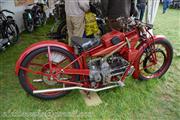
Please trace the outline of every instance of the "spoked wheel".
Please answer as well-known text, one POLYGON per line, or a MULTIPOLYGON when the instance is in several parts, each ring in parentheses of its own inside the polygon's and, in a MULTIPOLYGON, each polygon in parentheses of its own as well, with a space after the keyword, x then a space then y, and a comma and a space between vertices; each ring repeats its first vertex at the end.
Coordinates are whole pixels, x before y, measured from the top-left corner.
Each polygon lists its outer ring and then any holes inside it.
POLYGON ((12 44, 16 43, 19 39, 19 31, 18 26, 14 23, 9 23, 11 24, 7 24, 5 28, 5 32, 4 30, 5 34, 5 35, 12 44))
POLYGON ((25 20, 24 23, 25 27, 28 32, 33 32, 34 30, 34 21, 32 20, 25 20))
MULTIPOLYGON (((34 89, 35 90, 41 90, 53 88, 64 88, 70 85, 59 82, 61 81, 75 81, 79 80, 79 76, 77 75, 71 75, 59 74, 55 76, 55 78, 52 76, 54 75, 61 69, 59 68, 63 68, 69 64, 75 59, 73 55, 67 51, 61 48, 53 47, 42 47, 44 48, 37 49, 33 51, 29 54, 27 56, 23 61, 19 72, 19 77, 20 83, 26 92, 27 92, 33 96, 34 96, 41 99, 47 99, 47 100, 56 98, 61 97, 69 93, 70 91, 51 92, 47 93, 43 93, 33 94, 34 89)), ((69 66, 68 68, 79 68, 79 65, 76 61, 75 63, 69 66)))
POLYGON ((142 53, 139 58, 137 63, 139 74, 139 79, 142 80, 148 80, 154 78, 158 78, 165 74, 169 68, 171 64, 173 56, 173 50, 171 44, 166 40, 157 40, 159 41, 155 41, 155 43, 151 44, 149 48, 148 46, 142 53))

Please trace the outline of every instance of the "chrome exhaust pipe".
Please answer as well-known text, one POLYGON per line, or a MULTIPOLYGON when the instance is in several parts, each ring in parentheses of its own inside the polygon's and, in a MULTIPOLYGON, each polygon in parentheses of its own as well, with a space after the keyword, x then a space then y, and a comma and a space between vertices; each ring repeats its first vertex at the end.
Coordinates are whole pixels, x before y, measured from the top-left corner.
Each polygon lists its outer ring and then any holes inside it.
POLYGON ((33 93, 34 94, 46 93, 51 92, 58 92, 62 91, 77 90, 82 90, 94 92, 97 92, 109 89, 117 87, 118 87, 122 86, 118 84, 114 85, 113 85, 102 88, 95 89, 93 88, 77 87, 73 87, 59 88, 50 89, 40 90, 34 90, 33 93))

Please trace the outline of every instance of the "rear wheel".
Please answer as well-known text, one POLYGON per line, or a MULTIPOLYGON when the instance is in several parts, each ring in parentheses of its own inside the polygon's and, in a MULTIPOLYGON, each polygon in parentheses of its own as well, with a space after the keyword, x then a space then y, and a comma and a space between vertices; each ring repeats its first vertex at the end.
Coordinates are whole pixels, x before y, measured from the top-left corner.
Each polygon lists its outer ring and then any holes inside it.
MULTIPOLYGON (((75 59, 73 55, 67 51, 61 48, 55 47, 50 47, 48 50, 48 47, 44 47, 35 50, 28 54, 23 61, 21 65, 21 68, 19 72, 19 77, 20 83, 26 92, 27 92, 33 96, 37 97, 37 98, 49 100, 64 96, 65 95, 69 93, 70 91, 53 92, 45 93, 33 94, 34 89, 35 90, 41 90, 53 88, 63 88, 68 86, 69 85, 58 82, 59 81, 63 80, 64 81, 74 81, 79 80, 79 75, 70 75, 58 74, 56 77, 57 79, 52 78, 52 76, 46 76, 51 73, 55 74, 57 72, 58 68, 62 68, 69 64, 75 59)), ((79 65, 76 61, 75 63, 69 66, 68 68, 79 68, 79 65)))
POLYGON ((173 56, 173 49, 170 43, 166 40, 157 40, 144 50, 141 54, 138 60, 137 61, 136 65, 135 65, 139 72, 139 79, 142 80, 148 80, 154 78, 159 78, 165 74, 169 68, 171 64, 173 56))

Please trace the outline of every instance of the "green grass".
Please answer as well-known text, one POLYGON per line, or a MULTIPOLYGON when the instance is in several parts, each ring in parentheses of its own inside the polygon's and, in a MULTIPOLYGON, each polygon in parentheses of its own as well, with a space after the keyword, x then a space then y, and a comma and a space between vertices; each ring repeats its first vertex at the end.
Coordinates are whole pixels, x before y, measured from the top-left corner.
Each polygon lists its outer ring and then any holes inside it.
MULTIPOLYGON (((47 25, 43 27, 36 29, 36 31, 31 34, 25 33, 21 34, 21 41, 17 44, 13 46, 8 48, 5 52, 0 53, 0 120, 10 119, 17 120, 25 119, 29 120, 34 119, 44 120, 49 119, 82 119, 109 119, 136 120, 178 120, 180 117, 180 80, 179 82, 180 74, 180 58, 175 56, 174 55, 173 63, 169 71, 160 79, 155 79, 148 81, 142 82, 135 80, 130 77, 125 82, 126 86, 123 88, 117 88, 100 92, 98 93, 103 102, 101 105, 94 107, 87 107, 82 97, 78 91, 74 91, 62 98, 56 100, 50 101, 43 101, 27 95, 21 87, 19 83, 18 79, 14 72, 16 62, 20 54, 31 44, 37 42, 41 40, 46 40, 45 34, 50 30, 51 25, 47 25), (22 115, 27 113, 30 114, 40 115, 41 117, 12 117, 12 115, 18 114, 22 115), (69 117, 68 114, 72 114, 69 117), (6 115, 8 117, 2 117, 6 115), (79 116, 84 114, 84 116, 79 116)), ((162 7, 160 7, 155 23, 154 29, 156 34, 163 34, 167 36, 173 45, 176 50, 180 49, 180 11, 171 9, 166 14, 162 14, 162 7)))

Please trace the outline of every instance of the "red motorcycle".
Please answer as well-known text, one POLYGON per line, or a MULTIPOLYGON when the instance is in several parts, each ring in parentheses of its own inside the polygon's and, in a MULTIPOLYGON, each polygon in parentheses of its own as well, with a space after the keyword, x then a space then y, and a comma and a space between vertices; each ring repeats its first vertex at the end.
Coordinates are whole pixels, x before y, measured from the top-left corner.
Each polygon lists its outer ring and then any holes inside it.
POLYGON ((147 80, 160 77, 166 73, 171 64, 173 56, 173 50, 171 45, 165 37, 161 35, 157 35, 153 36, 149 31, 149 29, 152 29, 152 25, 145 24, 137 20, 129 19, 119 18, 113 22, 121 26, 119 30, 115 29, 108 33, 103 35, 101 39, 93 38, 88 38, 72 37, 72 47, 60 42, 52 41, 44 41, 36 43, 27 48, 21 55, 19 59, 16 64, 16 75, 19 77, 20 83, 25 91, 35 97, 42 99, 53 99, 64 96, 74 89, 83 90, 87 93, 91 91, 96 92, 116 87, 120 87, 124 86, 124 81, 127 76, 132 75, 136 79, 143 80, 147 80))

